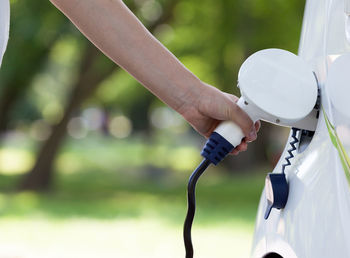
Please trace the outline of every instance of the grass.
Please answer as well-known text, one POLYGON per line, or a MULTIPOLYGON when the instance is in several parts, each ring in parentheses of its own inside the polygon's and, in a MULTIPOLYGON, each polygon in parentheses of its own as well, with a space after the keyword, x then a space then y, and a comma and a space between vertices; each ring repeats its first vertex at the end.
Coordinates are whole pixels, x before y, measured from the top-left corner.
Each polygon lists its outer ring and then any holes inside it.
MULTIPOLYGON (((86 172, 70 175, 61 175, 57 180, 55 190, 49 193, 0 193, 0 226, 2 234, 0 236, 0 257, 183 257, 182 234, 182 226, 186 210, 185 187, 186 179, 164 178, 162 183, 149 180, 120 180, 114 173, 92 172, 86 172), (5 249, 13 256, 1 256, 5 249)), ((207 174, 203 177, 198 186, 197 197, 198 208, 193 231, 195 249, 199 257, 248 257, 254 224, 255 215, 263 180, 262 176, 237 176, 225 178, 207 174)), ((14 183, 17 177, 1 176, 0 182, 14 183)))
MULTIPOLYGON (((189 172, 185 173, 178 167, 162 161, 143 163, 138 159, 119 161, 119 166, 113 167, 111 152, 119 154, 119 160, 125 154, 111 147, 114 143, 105 142, 78 144, 73 142, 66 146, 57 163, 58 170, 53 191, 46 193, 23 192, 19 193, 11 191, 18 181, 20 174, 0 174, 0 258, 40 258, 69 257, 75 258, 100 257, 104 258, 115 257, 141 258, 148 257, 185 257, 182 239, 182 228, 186 210, 186 186, 189 172), (93 155, 92 148, 99 154, 93 155)), ((197 257, 249 257, 250 247, 254 228, 255 216, 259 199, 264 181, 264 173, 235 174, 231 176, 221 171, 220 166, 210 168, 200 179, 197 190, 197 211, 193 228, 193 240, 197 257)), ((128 152, 139 151, 144 152, 144 148, 138 141, 128 146, 128 152)), ((191 152, 190 147, 180 147, 171 151, 180 155, 191 152)), ((166 146, 159 146, 151 151, 161 153, 166 146)), ((182 168, 193 166, 189 163, 182 168)))

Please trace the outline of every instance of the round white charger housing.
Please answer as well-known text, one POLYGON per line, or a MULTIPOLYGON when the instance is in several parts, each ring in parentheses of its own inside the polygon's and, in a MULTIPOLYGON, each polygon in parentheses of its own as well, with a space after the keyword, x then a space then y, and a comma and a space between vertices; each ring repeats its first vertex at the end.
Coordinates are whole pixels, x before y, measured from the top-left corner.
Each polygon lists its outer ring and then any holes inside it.
POLYGON ((241 93, 246 101, 253 104, 260 109, 263 114, 263 119, 269 120, 278 119, 290 122, 301 120, 309 114, 314 107, 316 102, 318 93, 316 79, 310 66, 301 58, 288 51, 277 49, 266 49, 257 52, 252 55, 244 62, 239 71, 238 80, 241 93))

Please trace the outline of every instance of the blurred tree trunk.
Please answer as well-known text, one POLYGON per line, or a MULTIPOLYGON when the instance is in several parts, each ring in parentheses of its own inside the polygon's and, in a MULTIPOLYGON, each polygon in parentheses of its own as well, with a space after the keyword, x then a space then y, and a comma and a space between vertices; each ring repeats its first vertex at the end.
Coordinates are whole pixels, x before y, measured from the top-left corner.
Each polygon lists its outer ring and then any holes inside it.
MULTIPOLYGON (((79 75, 66 108, 63 118, 53 129, 52 133, 39 152, 36 162, 32 170, 24 177, 19 186, 19 190, 31 190, 42 191, 50 189, 53 179, 53 165, 57 154, 66 134, 66 128, 69 121, 72 116, 79 108, 83 101, 91 95, 95 91, 102 81, 108 77, 118 68, 113 63, 109 62, 107 66, 102 69, 96 65, 101 54, 96 47, 89 43, 82 60, 79 75)), ((148 29, 152 32, 158 26, 171 20, 174 8, 175 8, 177 1, 171 1, 163 12, 163 15, 153 23, 148 26, 148 29)))
POLYGON ((69 120, 85 99, 92 94, 99 84, 107 77, 112 74, 116 67, 115 65, 111 63, 102 71, 100 69, 96 69, 95 64, 100 56, 100 52, 96 47, 89 43, 81 61, 79 76, 74 86, 63 117, 59 123, 53 128, 52 133, 41 149, 33 169, 26 175, 21 183, 20 188, 22 190, 46 190, 50 187, 52 179, 52 168, 55 157, 62 143, 62 141, 66 133, 66 128, 69 120))
POLYGON ((16 86, 16 82, 14 81, 7 85, 1 95, 2 97, 0 101, 0 134, 3 134, 7 129, 9 114, 11 112, 12 108, 17 101, 21 95, 22 90, 17 88, 16 86))

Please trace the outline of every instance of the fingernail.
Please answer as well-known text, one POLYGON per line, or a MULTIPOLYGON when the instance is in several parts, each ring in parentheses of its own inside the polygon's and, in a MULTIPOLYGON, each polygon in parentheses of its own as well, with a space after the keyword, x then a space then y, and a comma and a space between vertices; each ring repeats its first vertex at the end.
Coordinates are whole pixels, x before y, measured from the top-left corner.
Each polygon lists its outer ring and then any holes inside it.
POLYGON ((257 137, 256 131, 252 131, 249 133, 249 137, 251 140, 255 140, 257 137))

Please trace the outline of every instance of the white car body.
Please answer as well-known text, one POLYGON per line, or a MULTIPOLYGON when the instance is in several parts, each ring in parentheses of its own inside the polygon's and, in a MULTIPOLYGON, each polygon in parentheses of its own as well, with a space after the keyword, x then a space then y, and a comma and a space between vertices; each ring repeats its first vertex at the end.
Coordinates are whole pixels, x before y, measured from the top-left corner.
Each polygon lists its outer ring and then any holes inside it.
MULTIPOLYGON (((264 191, 261 197, 257 217, 251 257, 278 257, 271 254, 278 254, 285 258, 293 257, 304 258, 324 258, 328 257, 345 258, 350 258, 350 191, 348 177, 350 162, 349 158, 350 144, 350 53, 350 29, 350 0, 307 0, 298 55, 311 65, 317 77, 321 93, 321 107, 317 129, 313 138, 306 150, 300 153, 295 152, 295 157, 290 160, 292 164, 286 169, 287 179, 289 183, 289 195, 286 207, 281 210, 273 209, 268 219, 264 220, 264 215, 267 204, 264 191), (341 87, 336 86, 334 81, 328 81, 328 76, 333 67, 333 73, 340 77, 341 87), (337 59, 343 62, 336 65, 337 59)), ((273 173, 281 173, 281 168, 290 146, 288 142, 286 147, 273 173)))
POLYGON ((6 49, 7 43, 9 36, 9 28, 10 14, 9 1, 7 0, 0 0, 0 65, 1 67, 2 59, 6 49))

